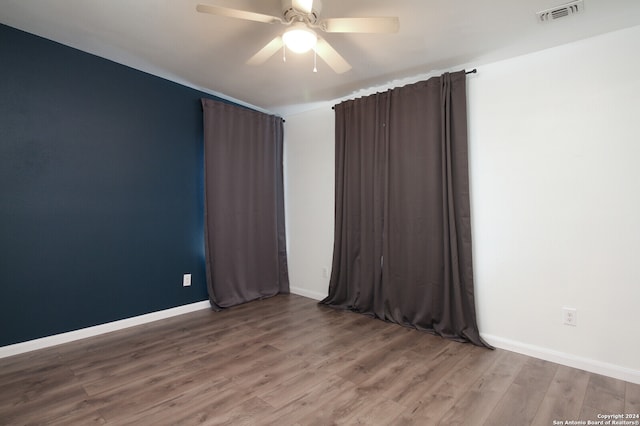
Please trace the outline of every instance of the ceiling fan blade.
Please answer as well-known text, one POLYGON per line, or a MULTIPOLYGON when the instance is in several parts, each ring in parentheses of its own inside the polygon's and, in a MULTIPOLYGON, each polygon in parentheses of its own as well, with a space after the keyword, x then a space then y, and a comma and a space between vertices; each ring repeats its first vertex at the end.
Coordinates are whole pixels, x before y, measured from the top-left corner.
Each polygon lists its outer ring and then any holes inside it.
POLYGON ((318 38, 315 48, 317 55, 321 57, 336 73, 341 74, 347 71, 349 71, 352 67, 326 40, 318 38))
POLYGON ((276 53, 283 45, 283 41, 281 36, 277 36, 247 61, 247 64, 252 65, 259 65, 263 63, 276 53))
POLYGON ((211 14, 239 19, 273 24, 274 23, 282 23, 282 19, 277 17, 263 14, 217 6, 204 4, 199 4, 195 7, 198 12, 211 14))
POLYGON ((369 18, 336 18, 324 19, 321 23, 321 27, 325 32, 336 33, 397 33, 399 30, 399 19, 396 17, 371 17, 369 18))
POLYGON ((313 4, 313 0, 292 0, 292 6, 295 10, 308 14, 312 12, 313 4))

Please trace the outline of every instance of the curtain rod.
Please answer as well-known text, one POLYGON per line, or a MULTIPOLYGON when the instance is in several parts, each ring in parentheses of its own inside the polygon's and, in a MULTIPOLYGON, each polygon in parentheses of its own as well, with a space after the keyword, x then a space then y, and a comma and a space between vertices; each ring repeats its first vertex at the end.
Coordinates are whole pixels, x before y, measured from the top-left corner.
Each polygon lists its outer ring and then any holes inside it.
MULTIPOLYGON (((475 68, 473 69, 465 72, 465 75, 472 74, 473 74, 477 73, 477 69, 475 68)), ((330 108, 333 110, 336 108, 333 106, 330 108)))

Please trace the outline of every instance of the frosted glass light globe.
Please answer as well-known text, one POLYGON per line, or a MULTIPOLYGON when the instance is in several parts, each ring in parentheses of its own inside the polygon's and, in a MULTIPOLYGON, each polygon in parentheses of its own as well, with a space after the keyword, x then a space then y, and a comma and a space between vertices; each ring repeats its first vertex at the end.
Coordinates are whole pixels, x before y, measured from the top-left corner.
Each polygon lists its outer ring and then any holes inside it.
POLYGON ((296 53, 305 53, 315 46, 317 41, 317 35, 303 24, 294 24, 294 26, 285 32, 282 37, 287 48, 296 53))

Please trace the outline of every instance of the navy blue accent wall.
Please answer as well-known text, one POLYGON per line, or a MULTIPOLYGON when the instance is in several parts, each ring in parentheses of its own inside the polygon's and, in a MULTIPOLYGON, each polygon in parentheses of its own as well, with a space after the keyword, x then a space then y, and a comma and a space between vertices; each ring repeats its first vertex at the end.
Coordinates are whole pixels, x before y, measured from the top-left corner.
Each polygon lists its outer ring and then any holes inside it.
POLYGON ((0 24, 0 346, 20 342, 204 300, 207 300, 203 240, 203 146, 201 98, 212 96, 0 24), (182 274, 192 273, 192 287, 182 287, 182 274))

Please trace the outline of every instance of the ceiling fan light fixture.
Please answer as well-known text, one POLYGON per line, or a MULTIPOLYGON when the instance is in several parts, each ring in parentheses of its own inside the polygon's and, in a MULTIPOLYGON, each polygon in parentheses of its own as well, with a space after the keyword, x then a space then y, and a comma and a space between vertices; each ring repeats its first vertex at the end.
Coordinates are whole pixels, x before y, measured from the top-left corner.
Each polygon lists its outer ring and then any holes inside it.
POLYGON ((282 35, 284 43, 288 49, 296 53, 304 53, 315 47, 317 40, 317 35, 311 29, 307 28, 304 24, 300 23, 301 24, 295 24, 282 35))

